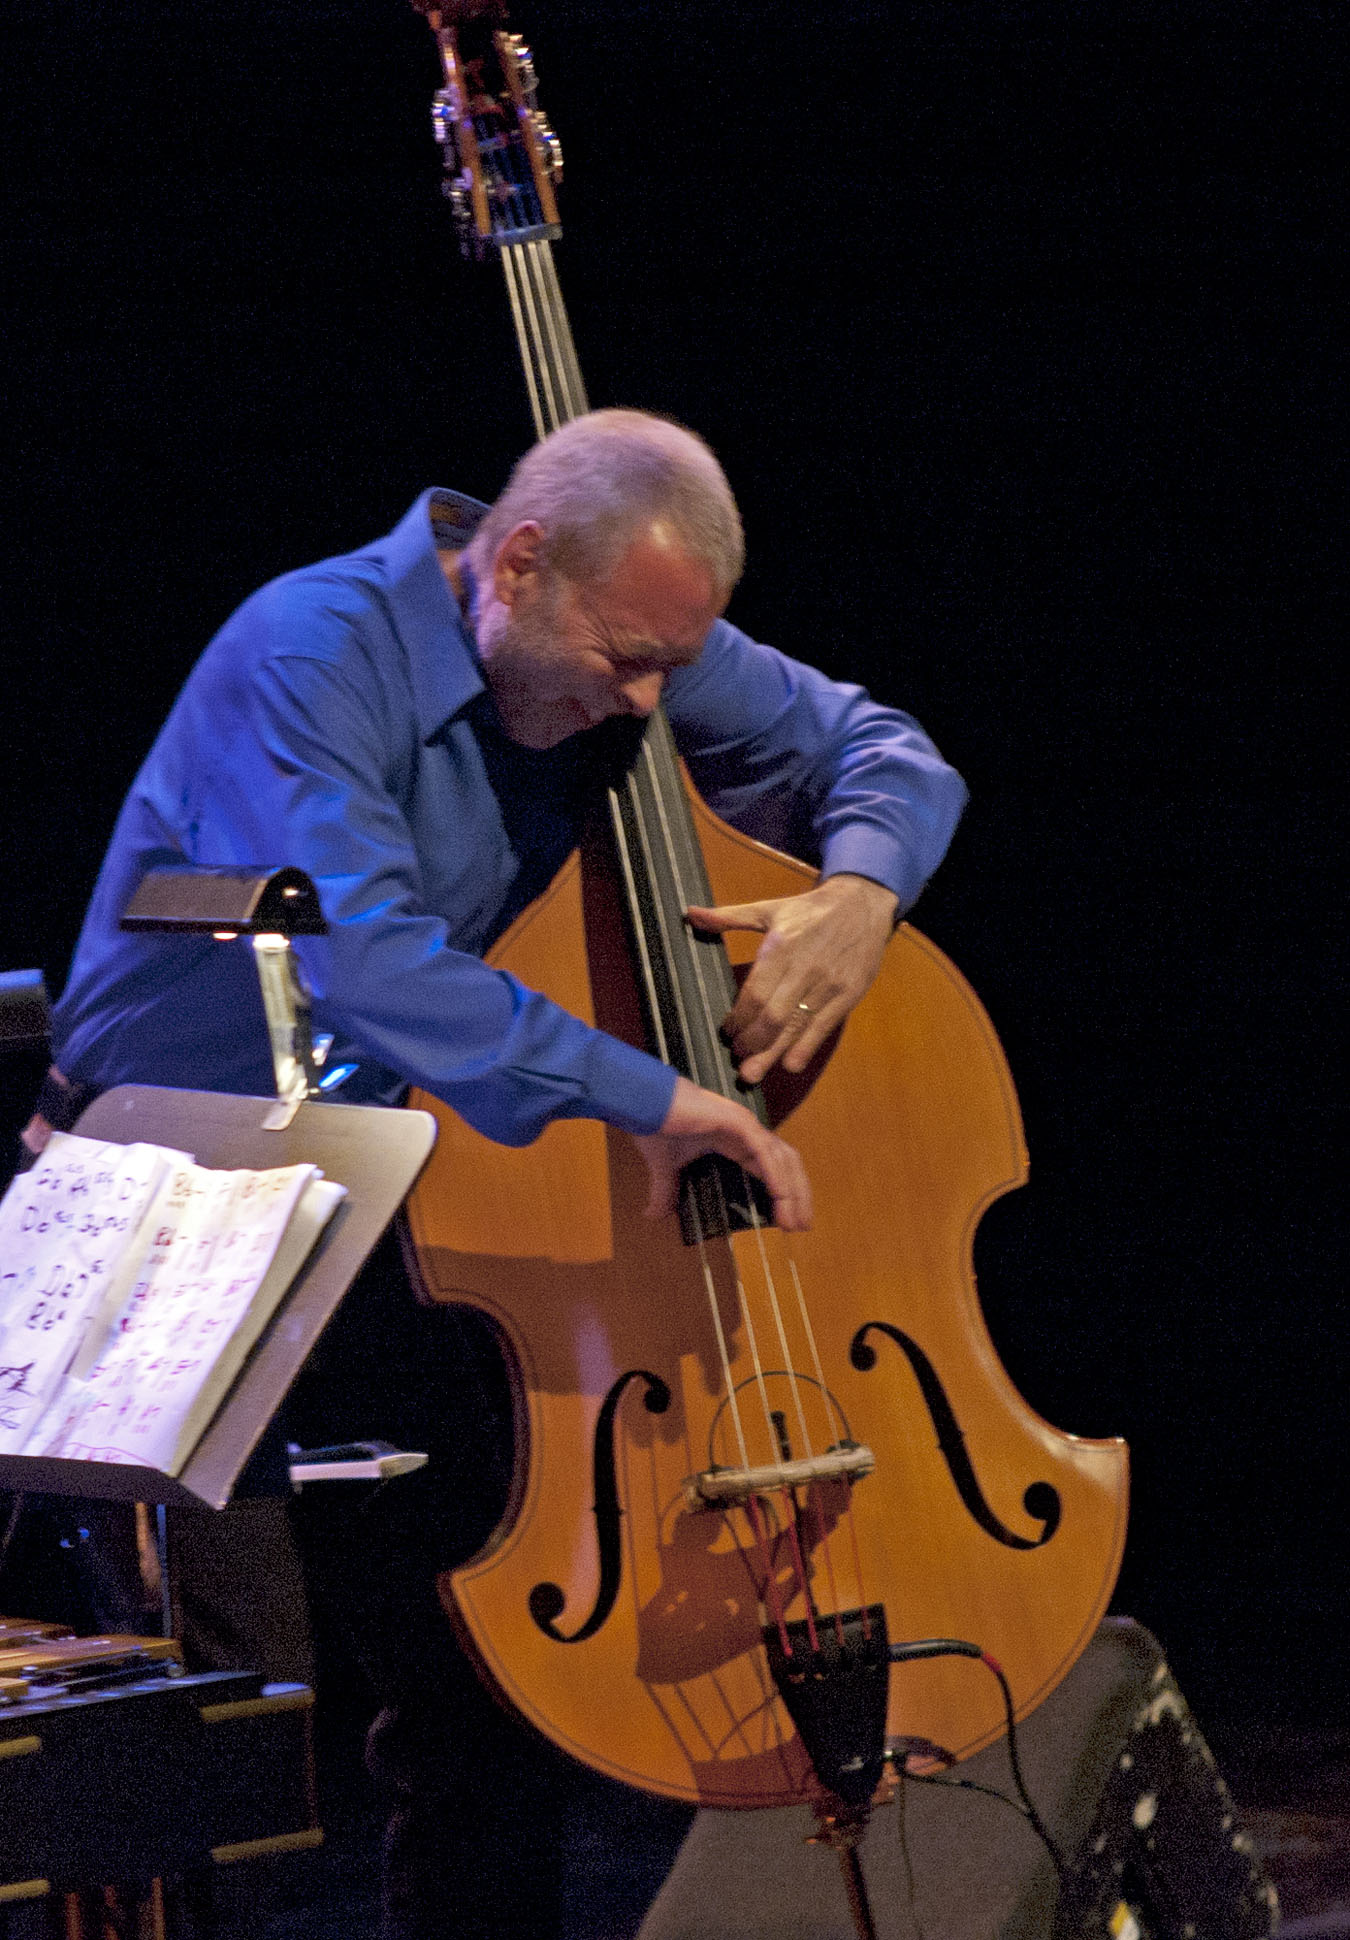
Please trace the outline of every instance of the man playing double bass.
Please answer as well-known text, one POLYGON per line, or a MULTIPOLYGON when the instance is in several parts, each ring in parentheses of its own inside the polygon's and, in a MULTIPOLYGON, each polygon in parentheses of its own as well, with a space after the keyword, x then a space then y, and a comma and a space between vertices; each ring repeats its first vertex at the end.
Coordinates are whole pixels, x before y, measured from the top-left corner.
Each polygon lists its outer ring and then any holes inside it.
MULTIPOLYGON (((330 934, 299 941, 318 1030, 334 1034, 330 1063, 355 1064, 344 1099, 394 1102, 411 1083, 439 1096, 488 1138, 525 1145, 555 1118, 597 1118, 636 1137, 651 1173, 651 1214, 673 1210, 679 1170, 697 1154, 718 1151, 762 1178, 784 1228, 810 1223, 810 1188, 797 1154, 750 1112, 574 1017, 482 959, 510 923, 547 885, 576 843, 593 803, 634 757, 645 719, 661 700, 696 787, 716 813, 749 835, 820 865, 815 887, 771 902, 688 913, 700 930, 759 930, 764 939, 725 1028, 744 1081, 754 1084, 776 1063, 799 1072, 871 985, 890 933, 944 853, 965 797, 961 782, 912 720, 748 638, 721 616, 743 565, 740 518, 716 458, 690 431, 635 411, 600 411, 574 420, 529 451, 491 508, 445 491, 425 493, 386 539, 266 585, 227 622, 196 666, 128 795, 53 1023, 56 1066, 26 1139, 34 1146, 96 1091, 127 1081, 264 1094, 272 1089, 267 1032, 247 947, 120 933, 117 920, 146 870, 176 866, 299 866, 317 882, 330 934)), ((483 1339, 460 1317, 417 1311, 376 1276, 350 1301, 320 1353, 331 1394, 360 1395, 371 1428, 432 1448, 429 1470, 388 1493, 397 1506, 355 1532, 353 1569, 372 1583, 362 1615, 386 1708, 374 1735, 374 1760, 399 1805, 389 1848, 388 1934, 549 1933, 555 1884, 538 1822, 564 1762, 497 1718, 453 1654, 431 1578, 478 1548, 497 1517, 510 1464, 506 1406, 483 1339), (504 1802, 524 1785, 529 1864, 504 1802), (378 1405, 369 1386, 377 1363, 395 1371, 378 1405)))

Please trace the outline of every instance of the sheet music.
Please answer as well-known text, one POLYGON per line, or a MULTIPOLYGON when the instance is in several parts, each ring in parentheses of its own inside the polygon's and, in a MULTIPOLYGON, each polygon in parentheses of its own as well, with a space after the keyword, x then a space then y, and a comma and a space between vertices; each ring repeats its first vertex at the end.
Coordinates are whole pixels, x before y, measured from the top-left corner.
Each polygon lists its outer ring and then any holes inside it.
POLYGON ((161 1466, 170 1474, 178 1475, 215 1413, 257 1339, 309 1257, 341 1201, 346 1197, 346 1187, 322 1177, 312 1168, 314 1175, 305 1183, 261 1283, 216 1353, 202 1382, 181 1420, 173 1450, 165 1453, 161 1466))
POLYGON ((187 1155, 149 1144, 118 1145, 57 1132, 33 1167, 13 1179, 0 1206, 0 1452, 20 1452, 41 1410, 65 1376, 90 1327, 110 1303, 120 1306, 144 1247, 146 1226, 158 1191, 172 1166, 187 1162, 187 1155))
POLYGON ((300 1165, 266 1171, 213 1171, 188 1162, 176 1166, 161 1191, 149 1243, 128 1293, 103 1336, 80 1361, 89 1368, 85 1380, 69 1380, 31 1431, 25 1453, 69 1458, 140 1463, 174 1473, 181 1466, 345 1189, 321 1178, 316 1166, 300 1165), (275 1273, 268 1273, 302 1200, 304 1205, 275 1273))

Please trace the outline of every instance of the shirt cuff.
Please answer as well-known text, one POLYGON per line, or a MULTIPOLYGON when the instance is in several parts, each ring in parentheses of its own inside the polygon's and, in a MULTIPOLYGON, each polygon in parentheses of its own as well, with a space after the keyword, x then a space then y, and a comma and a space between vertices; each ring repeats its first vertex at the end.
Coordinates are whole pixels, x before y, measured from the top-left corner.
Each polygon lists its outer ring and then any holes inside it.
POLYGON ((863 825, 855 824, 830 835, 822 847, 821 875, 855 874, 877 882, 892 891, 898 898, 897 920, 917 899, 923 887, 923 878, 919 875, 911 858, 898 849, 893 838, 863 825))
POLYGON ((557 1115, 573 1117, 594 1117, 632 1134, 646 1135, 659 1131, 669 1111, 678 1075, 672 1067, 616 1038, 597 1032, 594 1036, 584 1075, 584 1094, 557 1115))

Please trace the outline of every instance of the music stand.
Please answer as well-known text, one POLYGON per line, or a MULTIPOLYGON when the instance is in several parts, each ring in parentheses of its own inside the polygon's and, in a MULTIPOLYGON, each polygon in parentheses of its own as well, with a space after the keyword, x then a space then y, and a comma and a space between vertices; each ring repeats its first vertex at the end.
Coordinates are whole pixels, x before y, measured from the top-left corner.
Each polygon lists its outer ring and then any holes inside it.
POLYGON ((150 1142, 189 1152, 205 1167, 258 1169, 312 1162, 348 1192, 178 1477, 141 1465, 0 1454, 0 1489, 222 1508, 324 1328, 426 1163, 436 1138, 435 1120, 425 1111, 302 1101, 283 1129, 266 1129, 277 1100, 126 1084, 102 1094, 87 1107, 74 1129, 82 1136, 114 1143, 150 1142))

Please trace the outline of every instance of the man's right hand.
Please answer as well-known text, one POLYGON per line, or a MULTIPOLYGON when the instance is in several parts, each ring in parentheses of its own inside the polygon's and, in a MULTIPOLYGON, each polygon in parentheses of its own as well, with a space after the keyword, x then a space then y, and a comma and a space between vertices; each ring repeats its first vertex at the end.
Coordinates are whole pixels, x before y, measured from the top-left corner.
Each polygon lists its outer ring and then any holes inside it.
POLYGON ((679 1174, 695 1158, 714 1152, 726 1157, 761 1179, 772 1198, 776 1225, 790 1232, 809 1228, 812 1214, 811 1190, 801 1158, 794 1148, 762 1125, 747 1107, 697 1086, 680 1076, 666 1118, 657 1134, 635 1136, 651 1174, 651 1192, 646 1210, 649 1217, 659 1217, 677 1209, 679 1174))

